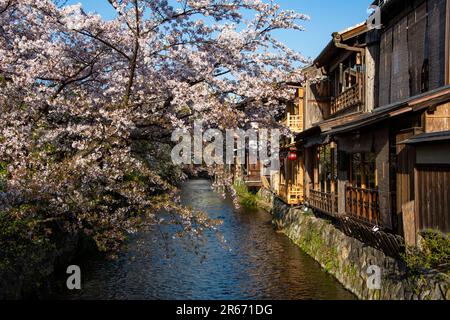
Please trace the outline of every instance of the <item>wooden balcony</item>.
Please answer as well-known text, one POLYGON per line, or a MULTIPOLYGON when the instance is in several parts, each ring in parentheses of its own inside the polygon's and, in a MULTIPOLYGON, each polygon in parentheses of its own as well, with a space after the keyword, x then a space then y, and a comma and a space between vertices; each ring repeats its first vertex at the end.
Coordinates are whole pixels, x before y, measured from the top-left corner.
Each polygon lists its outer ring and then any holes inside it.
POLYGON ((382 225, 380 210, 379 198, 379 194, 378 190, 357 188, 352 186, 346 185, 346 214, 355 218, 363 221, 372 225, 382 225))
POLYGON ((346 90, 335 98, 331 98, 331 106, 330 115, 334 115, 338 113, 342 112, 353 107, 361 105, 363 102, 363 85, 354 85, 346 90))
POLYGON ((289 184, 289 185, 284 184, 280 184, 279 189, 279 196, 286 204, 291 205, 298 205, 302 202, 303 198, 303 190, 301 186, 297 186, 289 184))
POLYGON ((284 121, 284 123, 292 132, 299 133, 303 131, 303 116, 301 115, 292 115, 288 113, 284 121))
POLYGON ((323 213, 331 215, 336 215, 338 211, 338 198, 337 194, 324 192, 319 191, 311 189, 308 200, 310 206, 315 209, 323 213))

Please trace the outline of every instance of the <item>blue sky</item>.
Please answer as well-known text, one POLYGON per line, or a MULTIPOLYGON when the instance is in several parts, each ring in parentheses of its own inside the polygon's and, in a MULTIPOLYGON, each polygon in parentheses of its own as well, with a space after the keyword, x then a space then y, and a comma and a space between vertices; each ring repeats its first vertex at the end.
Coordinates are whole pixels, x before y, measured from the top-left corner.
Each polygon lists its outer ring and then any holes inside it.
MULTIPOLYGON (((277 0, 283 9, 292 9, 310 16, 312 21, 303 23, 307 30, 306 32, 292 31, 284 31, 276 33, 277 39, 283 42, 293 49, 300 52, 307 57, 315 58, 331 39, 332 32, 336 31, 340 31, 363 21, 368 17, 367 9, 373 0, 277 0)), ((69 0, 67 4, 81 3, 86 11, 99 13, 106 19, 112 18, 114 13, 110 6, 106 0, 69 0)))

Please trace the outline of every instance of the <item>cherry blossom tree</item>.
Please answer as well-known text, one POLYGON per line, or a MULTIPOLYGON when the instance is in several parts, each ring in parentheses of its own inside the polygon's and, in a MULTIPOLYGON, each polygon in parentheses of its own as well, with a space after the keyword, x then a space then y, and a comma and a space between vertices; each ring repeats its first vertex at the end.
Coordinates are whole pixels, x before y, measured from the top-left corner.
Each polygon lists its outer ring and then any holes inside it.
POLYGON ((220 128, 244 126, 256 121, 265 126, 272 125, 283 104, 292 94, 284 84, 300 76, 294 67, 305 58, 274 39, 273 32, 280 29, 304 30, 300 24, 307 16, 291 11, 285 11, 272 1, 252 0, 105 0, 115 11, 116 17, 108 22, 96 14, 86 13, 80 5, 65 6, 51 0, 0 0, 0 173, 0 210, 17 219, 36 219, 36 230, 51 232, 56 228, 69 232, 84 232, 95 239, 99 248, 107 251, 117 249, 127 232, 132 232, 145 223, 161 223, 158 211, 170 212, 170 223, 180 225, 180 230, 194 236, 217 224, 202 214, 181 207, 174 184, 183 177, 179 169, 167 166, 171 132, 176 128, 189 128, 195 119, 201 119, 205 126, 220 128), (166 177, 169 170, 174 173, 172 177, 166 177))

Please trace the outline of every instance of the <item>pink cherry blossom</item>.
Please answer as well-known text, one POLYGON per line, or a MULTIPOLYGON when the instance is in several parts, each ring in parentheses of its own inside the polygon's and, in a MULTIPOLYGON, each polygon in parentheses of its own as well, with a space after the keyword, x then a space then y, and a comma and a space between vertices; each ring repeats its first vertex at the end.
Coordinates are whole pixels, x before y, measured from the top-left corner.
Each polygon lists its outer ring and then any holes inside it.
MULTIPOLYGON (((293 93, 283 83, 302 77, 294 70, 298 62, 306 62, 305 58, 278 42, 272 32, 279 29, 304 30, 299 23, 308 19, 305 15, 280 9, 273 1, 249 0, 178 0, 174 6, 165 0, 104 0, 115 9, 116 17, 107 22, 98 15, 85 12, 80 5, 61 6, 49 0, 0 0, 0 162, 8 168, 1 193, 0 209, 18 218, 31 217, 44 221, 54 219, 60 227, 69 232, 83 231, 93 236, 102 250, 115 250, 128 231, 133 231, 143 223, 158 223, 157 214, 161 209, 172 212, 173 220, 188 231, 203 229, 192 225, 210 227, 214 224, 203 215, 183 208, 175 201, 176 189, 168 179, 162 177, 161 165, 166 165, 171 131, 180 127, 190 128, 193 119, 202 119, 206 127, 229 128, 249 126, 253 121, 265 126, 275 126, 275 117, 293 93), (253 19, 246 21, 241 10, 252 12, 253 19)), ((173 180, 182 179, 181 170, 170 168, 176 176, 173 180)), ((225 176, 220 185, 231 185, 230 179, 225 176)))

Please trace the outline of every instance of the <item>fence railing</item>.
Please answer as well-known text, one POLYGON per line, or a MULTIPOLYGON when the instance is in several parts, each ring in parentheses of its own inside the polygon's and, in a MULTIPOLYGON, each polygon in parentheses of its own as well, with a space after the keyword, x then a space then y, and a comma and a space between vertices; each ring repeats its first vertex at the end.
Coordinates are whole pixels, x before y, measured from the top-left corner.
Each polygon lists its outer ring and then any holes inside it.
POLYGON ((310 206, 324 213, 333 215, 337 214, 338 210, 338 198, 337 194, 324 192, 319 191, 311 189, 309 192, 309 196, 308 201, 310 206))
POLYGON ((382 221, 381 220, 379 194, 378 190, 371 189, 367 189, 359 188, 348 185, 346 187, 346 214, 374 225, 381 225, 382 221))

